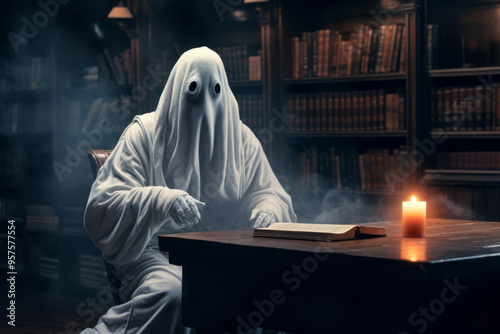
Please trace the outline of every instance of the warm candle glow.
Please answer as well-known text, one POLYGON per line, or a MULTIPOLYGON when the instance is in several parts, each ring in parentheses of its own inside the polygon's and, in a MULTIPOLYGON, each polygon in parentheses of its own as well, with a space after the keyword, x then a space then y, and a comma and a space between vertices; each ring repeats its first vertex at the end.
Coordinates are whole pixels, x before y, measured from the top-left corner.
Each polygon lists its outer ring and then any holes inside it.
POLYGON ((417 201, 415 196, 411 196, 411 201, 404 201, 402 207, 402 237, 414 237, 419 238, 424 237, 425 224, 426 220, 426 201, 417 201))
POLYGON ((413 239, 403 238, 401 244, 401 258, 413 262, 422 261, 426 261, 427 258, 426 253, 426 244, 425 239, 413 239))

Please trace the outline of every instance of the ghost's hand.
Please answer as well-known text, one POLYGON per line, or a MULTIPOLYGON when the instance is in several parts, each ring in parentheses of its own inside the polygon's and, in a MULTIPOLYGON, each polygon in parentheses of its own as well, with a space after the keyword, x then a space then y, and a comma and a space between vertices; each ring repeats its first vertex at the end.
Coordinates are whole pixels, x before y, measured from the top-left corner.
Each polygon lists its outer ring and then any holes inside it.
POLYGON ((250 221, 252 224, 253 228, 262 228, 270 226, 272 224, 276 223, 277 220, 275 214, 270 210, 266 210, 254 209, 251 214, 250 221))
POLYGON ((194 225, 198 224, 201 219, 201 215, 199 209, 205 206, 205 203, 199 201, 188 195, 183 195, 178 197, 172 206, 171 211, 171 216, 177 224, 184 228, 192 228, 194 225))

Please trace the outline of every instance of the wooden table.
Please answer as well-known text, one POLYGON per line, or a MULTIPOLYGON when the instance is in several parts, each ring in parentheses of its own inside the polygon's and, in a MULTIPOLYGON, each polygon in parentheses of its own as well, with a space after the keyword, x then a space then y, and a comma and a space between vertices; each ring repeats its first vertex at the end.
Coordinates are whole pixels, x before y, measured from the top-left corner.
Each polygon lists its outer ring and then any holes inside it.
POLYGON ((252 229, 187 233, 159 236, 159 249, 169 253, 170 262, 183 267, 182 315, 184 325, 203 331, 237 333, 254 326, 281 330, 293 333, 340 333, 351 332, 368 333, 500 333, 500 249, 500 223, 490 222, 428 219, 425 239, 401 238, 400 221, 381 222, 374 225, 386 227, 387 237, 335 242, 306 241, 252 237, 252 229))

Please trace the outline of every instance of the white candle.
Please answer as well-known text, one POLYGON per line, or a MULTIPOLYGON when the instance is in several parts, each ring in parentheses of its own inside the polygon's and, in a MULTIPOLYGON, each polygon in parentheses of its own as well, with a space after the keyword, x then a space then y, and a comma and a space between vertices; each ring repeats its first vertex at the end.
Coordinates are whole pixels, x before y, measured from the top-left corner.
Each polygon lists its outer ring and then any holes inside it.
POLYGON ((426 201, 417 201, 415 197, 416 196, 412 196, 411 201, 404 201, 402 207, 402 237, 408 237, 419 238, 424 237, 425 226, 426 220, 426 201))

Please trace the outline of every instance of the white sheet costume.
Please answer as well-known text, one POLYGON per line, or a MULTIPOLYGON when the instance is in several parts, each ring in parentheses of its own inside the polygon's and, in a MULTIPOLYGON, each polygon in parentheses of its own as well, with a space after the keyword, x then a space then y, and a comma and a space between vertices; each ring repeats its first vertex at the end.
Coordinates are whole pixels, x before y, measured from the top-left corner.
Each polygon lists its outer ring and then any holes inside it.
POLYGON ((156 111, 136 117, 123 133, 112 153, 99 172, 91 190, 84 217, 85 228, 94 243, 102 252, 104 259, 115 267, 119 277, 127 282, 120 290, 120 297, 124 303, 113 307, 101 318, 95 328, 86 330, 82 333, 190 333, 194 331, 180 325, 181 268, 168 263, 168 254, 158 251, 157 235, 195 230, 215 230, 253 227, 250 218, 254 219, 259 212, 272 212, 275 220, 295 222, 296 218, 290 198, 278 182, 255 135, 240 120, 237 103, 229 87, 221 58, 207 47, 189 50, 182 55, 173 69, 162 94, 156 111), (172 209, 177 199, 185 194, 207 205, 200 207, 201 221, 190 228, 173 219, 172 209))

